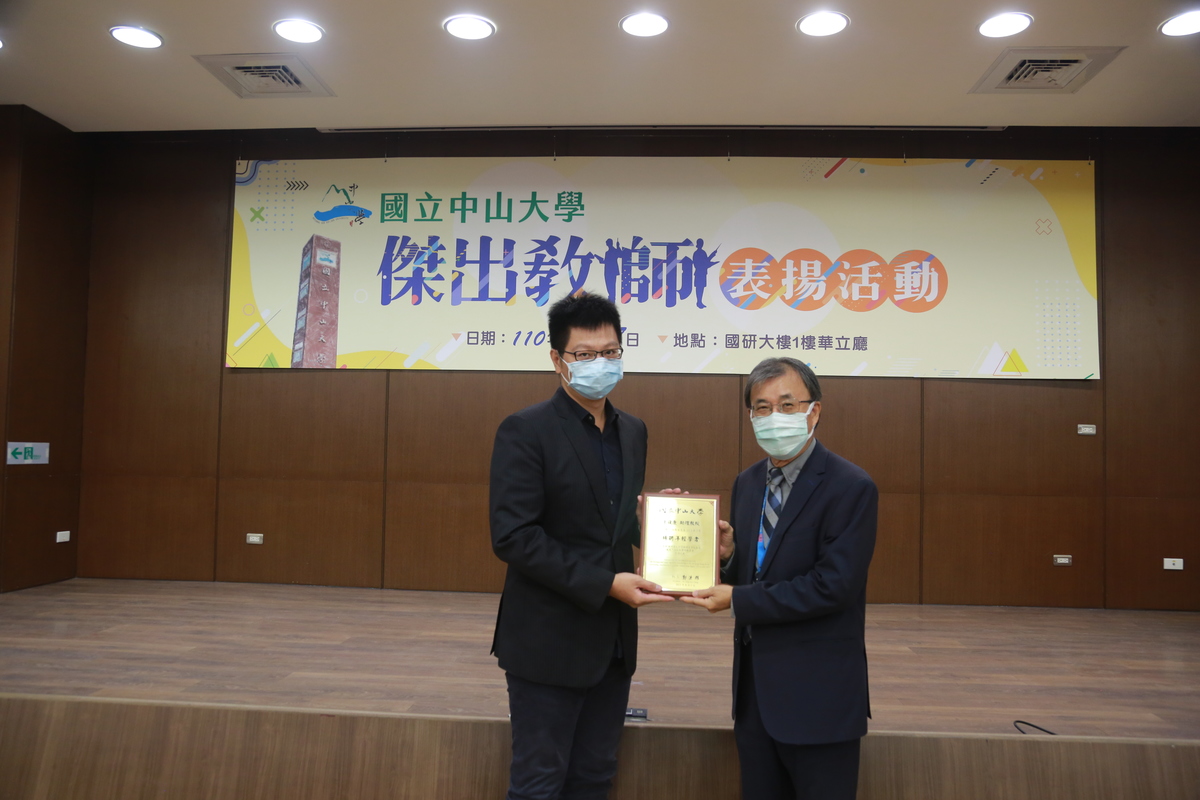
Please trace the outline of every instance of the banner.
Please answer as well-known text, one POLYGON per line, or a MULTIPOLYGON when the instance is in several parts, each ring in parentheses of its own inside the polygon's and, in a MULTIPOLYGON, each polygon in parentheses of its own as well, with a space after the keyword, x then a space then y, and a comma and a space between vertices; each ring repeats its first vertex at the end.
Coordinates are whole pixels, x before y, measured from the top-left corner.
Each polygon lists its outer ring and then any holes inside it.
POLYGON ((820 158, 406 158, 237 162, 226 361, 230 367, 498 370, 545 370, 549 364, 545 313, 554 300, 583 289, 611 297, 621 311, 627 372, 745 374, 765 356, 789 355, 809 363, 819 375, 1096 379, 1099 371, 1094 172, 1091 162, 820 158))

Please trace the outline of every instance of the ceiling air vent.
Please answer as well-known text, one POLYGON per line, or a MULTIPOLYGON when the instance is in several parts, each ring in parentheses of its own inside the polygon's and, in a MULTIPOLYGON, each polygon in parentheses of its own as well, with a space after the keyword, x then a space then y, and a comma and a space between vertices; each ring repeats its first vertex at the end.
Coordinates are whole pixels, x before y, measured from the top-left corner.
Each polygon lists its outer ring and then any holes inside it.
POLYGON ((1119 54, 1123 47, 1087 47, 1073 48, 1051 47, 1007 48, 972 89, 970 93, 990 93, 1019 95, 1044 94, 1064 94, 1076 92, 1119 54))
POLYGON ((239 54, 229 55, 195 56, 197 60, 228 88, 240 97, 250 99, 293 97, 324 97, 333 96, 332 92, 300 57, 294 54, 239 54))

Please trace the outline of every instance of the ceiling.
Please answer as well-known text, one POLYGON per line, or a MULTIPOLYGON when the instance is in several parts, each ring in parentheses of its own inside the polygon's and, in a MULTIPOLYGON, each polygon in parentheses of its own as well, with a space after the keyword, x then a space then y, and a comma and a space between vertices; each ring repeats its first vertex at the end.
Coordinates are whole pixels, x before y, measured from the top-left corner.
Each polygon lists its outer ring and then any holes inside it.
POLYGON ((1170 39, 1156 30, 1171 15, 1200 6, 1200 0, 799 0, 305 0, 7 0, 0 7, 0 104, 25 104, 76 131, 137 131, 190 129, 571 126, 1200 126, 1200 34, 1170 39), (1019 97, 968 92, 1007 46, 1125 46, 1125 50, 1076 94, 1019 97), (192 58, 197 54, 297 52, 336 94, 328 98, 240 99, 192 58), (453 39, 440 28, 445 17, 462 12, 480 13, 498 23, 498 34, 481 42, 453 39), (805 37, 794 28, 798 17, 821 8, 840 10, 853 20, 845 32, 828 38, 805 37), (1024 10, 1036 19, 1027 31, 1007 39, 986 39, 975 30, 985 18, 1005 10, 1024 10), (307 17, 326 28, 325 39, 306 46, 276 37, 270 23, 285 17, 307 17), (639 10, 656 10, 672 23, 665 35, 635 38, 618 29, 619 18, 639 10), (162 49, 141 51, 115 42, 107 30, 118 23, 145 26, 165 37, 162 49))

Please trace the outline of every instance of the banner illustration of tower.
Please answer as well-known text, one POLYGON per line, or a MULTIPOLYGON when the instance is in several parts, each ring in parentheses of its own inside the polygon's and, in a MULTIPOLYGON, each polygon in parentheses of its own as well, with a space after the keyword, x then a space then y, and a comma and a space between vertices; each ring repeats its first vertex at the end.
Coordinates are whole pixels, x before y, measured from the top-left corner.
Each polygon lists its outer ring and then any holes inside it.
POLYGON ((339 303, 341 242, 314 234, 305 245, 302 251, 300 278, 291 368, 334 368, 336 364, 339 303))

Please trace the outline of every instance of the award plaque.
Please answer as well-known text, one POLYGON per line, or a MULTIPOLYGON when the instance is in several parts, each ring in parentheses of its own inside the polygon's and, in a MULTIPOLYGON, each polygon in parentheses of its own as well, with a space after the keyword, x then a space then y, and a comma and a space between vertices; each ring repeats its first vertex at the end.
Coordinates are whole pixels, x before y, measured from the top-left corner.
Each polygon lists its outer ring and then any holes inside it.
POLYGON ((719 581, 719 497, 715 495, 644 493, 642 521, 642 577, 661 586, 664 594, 683 595, 716 585, 719 581))

